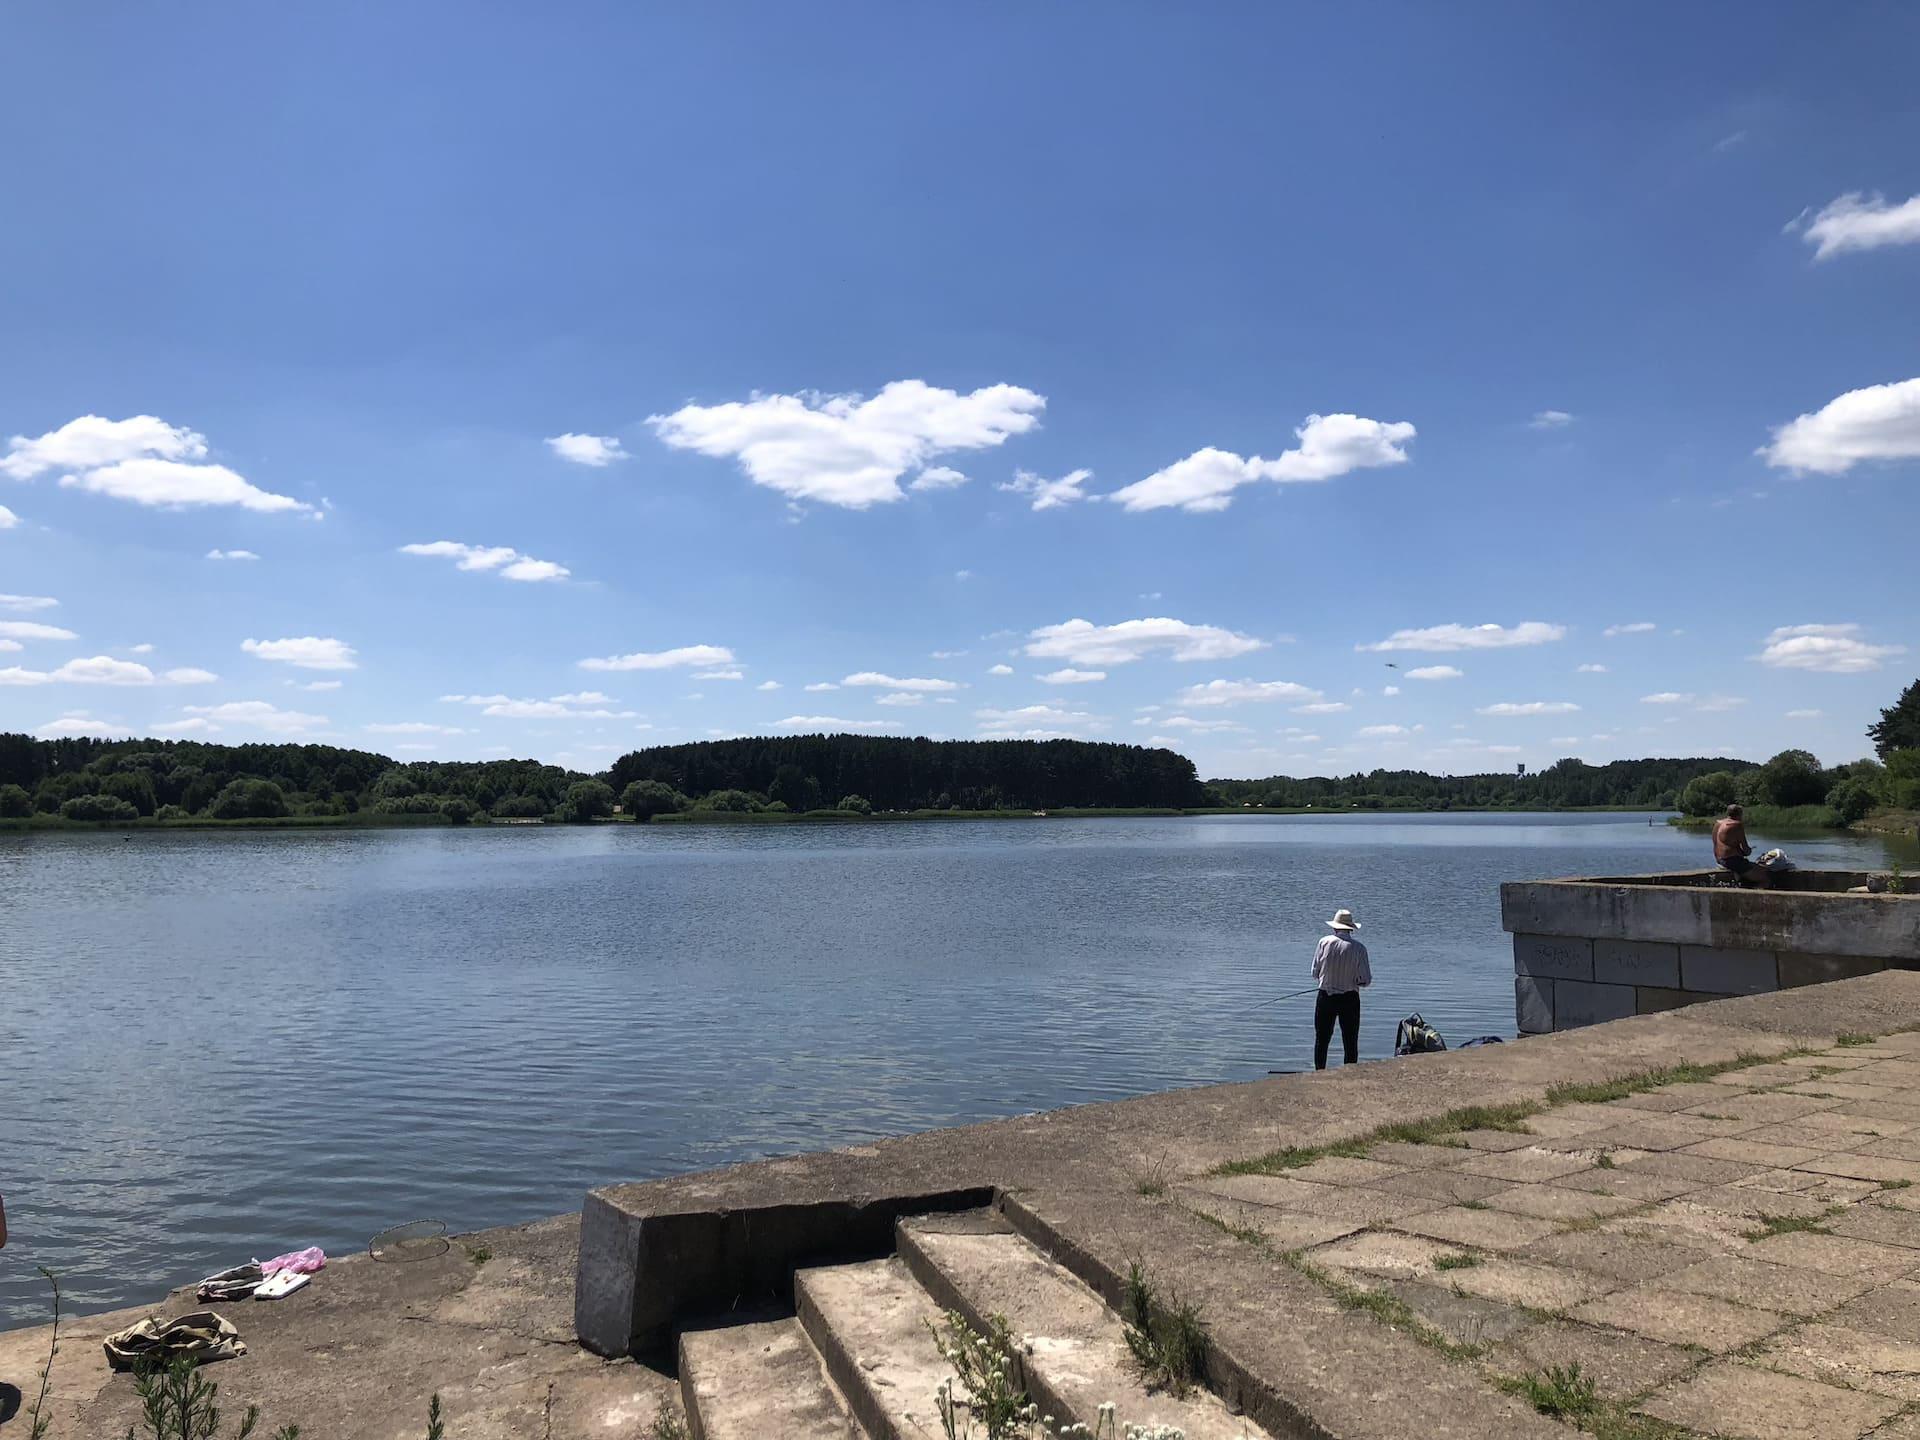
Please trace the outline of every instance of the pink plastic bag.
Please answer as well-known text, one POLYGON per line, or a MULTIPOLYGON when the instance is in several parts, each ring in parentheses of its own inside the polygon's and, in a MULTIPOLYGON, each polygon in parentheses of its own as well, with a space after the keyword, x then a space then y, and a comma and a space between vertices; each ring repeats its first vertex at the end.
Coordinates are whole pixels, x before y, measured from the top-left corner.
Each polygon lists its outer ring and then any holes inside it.
POLYGON ((324 1252, 318 1247, 312 1247, 287 1254, 260 1263, 260 1269, 266 1276, 284 1270, 300 1273, 312 1273, 321 1270, 326 1262, 324 1252))

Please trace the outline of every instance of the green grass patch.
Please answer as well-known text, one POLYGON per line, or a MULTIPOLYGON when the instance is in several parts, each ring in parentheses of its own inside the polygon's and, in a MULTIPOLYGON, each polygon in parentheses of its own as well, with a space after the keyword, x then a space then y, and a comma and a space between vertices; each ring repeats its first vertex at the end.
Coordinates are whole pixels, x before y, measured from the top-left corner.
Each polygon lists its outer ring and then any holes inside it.
POLYGON ((1744 1232, 1744 1238, 1751 1242, 1757 1242, 1779 1234, 1796 1233, 1832 1234, 1831 1230, 1820 1222, 1840 1212, 1840 1207, 1833 1207, 1816 1217, 1775 1216, 1763 1213, 1758 1217, 1761 1223, 1754 1229, 1744 1232))
POLYGON ((1484 1356, 1490 1347, 1482 1343, 1468 1343, 1457 1340, 1432 1326, 1396 1296, 1360 1287, 1337 1277, 1309 1261, 1300 1252, 1291 1252, 1284 1257, 1290 1267, 1323 1287, 1345 1308, 1370 1314, 1379 1321, 1405 1333, 1451 1359, 1472 1360, 1484 1356))
POLYGON ((1223 1218, 1205 1210, 1190 1209, 1189 1213, 1226 1234, 1245 1243, 1265 1248, 1270 1244, 1269 1238, 1261 1231, 1248 1227, 1237 1226, 1223 1218))
POLYGON ((485 1246, 466 1247, 466 1252, 471 1262, 476 1268, 483 1266, 493 1258, 491 1250, 485 1246))
POLYGON ((1871 1035, 1852 1032, 1848 1032, 1838 1036, 1835 1043, 1836 1048, 1849 1048, 1860 1047, 1872 1044, 1877 1037, 1871 1035))
POLYGON ((1904 1178, 1880 1182, 1880 1188, 1884 1191, 1901 1190, 1912 1187, 1913 1182, 1904 1178))
POLYGON ((1593 1417, 1602 1406, 1593 1378, 1576 1363, 1566 1366, 1555 1366, 1512 1379, 1503 1387, 1524 1399, 1543 1415, 1577 1424, 1593 1417))
POLYGON ((1475 1267, 1481 1263, 1479 1255, 1467 1252, 1462 1252, 1438 1256, 1432 1266, 1437 1271, 1449 1271, 1475 1267))
POLYGON ((1617 1166, 1610 1151, 1601 1151, 1595 1161, 1595 1168, 1603 1170, 1615 1170, 1617 1166))

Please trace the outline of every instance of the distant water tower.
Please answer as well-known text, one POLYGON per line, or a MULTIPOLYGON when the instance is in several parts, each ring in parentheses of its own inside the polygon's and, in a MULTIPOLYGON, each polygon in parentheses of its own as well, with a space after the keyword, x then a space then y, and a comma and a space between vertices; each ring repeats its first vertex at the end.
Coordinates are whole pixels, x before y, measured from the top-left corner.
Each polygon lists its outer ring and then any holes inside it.
POLYGON ((1526 763, 1522 762, 1517 765, 1517 776, 1524 777, 1527 772, 1526 763))

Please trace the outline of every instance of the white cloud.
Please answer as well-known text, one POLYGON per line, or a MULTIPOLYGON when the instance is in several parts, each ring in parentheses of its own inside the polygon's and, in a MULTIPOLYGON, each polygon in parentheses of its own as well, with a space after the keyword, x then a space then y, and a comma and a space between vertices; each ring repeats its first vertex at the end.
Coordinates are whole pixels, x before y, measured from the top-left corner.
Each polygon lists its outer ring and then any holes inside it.
POLYGON ((898 691, 949 692, 964 688, 957 682, 945 679, 916 677, 900 678, 877 672, 859 672, 845 677, 841 683, 850 687, 875 687, 898 691))
POLYGON ((923 693, 898 691, 876 697, 875 704, 890 706, 917 706, 925 703, 926 697, 923 693))
POLYGON ((220 561, 256 561, 261 558, 257 553, 243 549, 224 550, 216 548, 208 551, 205 558, 209 560, 220 561))
POLYGON ((151 643, 142 643, 129 647, 129 653, 140 655, 144 655, 152 653, 155 648, 151 643))
POLYGON ((1046 402, 1042 395, 1004 383, 961 394, 913 380, 892 381, 870 399, 855 395, 755 395, 751 400, 711 406, 689 405, 671 414, 647 419, 664 444, 714 457, 736 459, 751 480, 791 498, 858 509, 903 498, 899 477, 942 453, 993 447, 1036 426, 1046 402))
POLYGON ((18 612, 32 612, 57 607, 59 603, 57 599, 52 597, 9 594, 0 594, 0 610, 10 610, 18 612))
POLYGON ((1451 665, 1441 664, 1429 666, 1414 667, 1405 672, 1407 678, 1424 681, 1441 681, 1463 678, 1464 672, 1451 665))
POLYGON ((303 734, 322 728, 328 723, 327 717, 278 708, 269 702, 254 700, 230 702, 217 705, 183 707, 186 715, 203 717, 212 722, 276 734, 303 734))
POLYGON ((0 504, 0 531, 9 530, 18 526, 21 522, 19 516, 6 506, 0 504))
POLYGON ((1701 696, 1688 692, 1669 692, 1655 693, 1643 696, 1640 703, 1666 707, 1682 706, 1709 713, 1729 711, 1747 703, 1744 698, 1717 694, 1701 696))
POLYGON ((771 692, 776 691, 782 688, 780 681, 769 679, 758 684, 755 689, 761 692, 771 692))
POLYGON ((1373 738, 1403 735, 1413 733, 1409 728, 1398 724, 1376 724, 1362 727, 1355 732, 1358 737, 1373 738))
POLYGON ((1610 625, 1603 630, 1603 636, 1610 638, 1621 636, 1654 632, 1659 628, 1656 623, 1643 621, 1610 625))
POLYGON ((528 700, 499 696, 469 697, 469 703, 482 705, 482 715, 494 718, 529 719, 639 719, 639 712, 628 710, 613 710, 597 706, 584 708, 558 700, 528 700))
POLYGON ((943 466, 933 466, 922 470, 909 484, 907 488, 917 492, 935 491, 956 488, 969 483, 969 477, 958 470, 943 466))
POLYGON ((1868 250, 1889 246, 1920 243, 1920 193, 1899 204, 1889 204, 1882 193, 1847 192, 1829 203, 1804 225, 1803 239, 1816 247, 1815 260, 1824 260, 1847 251, 1868 250))
POLYGON ((1920 457, 1920 377, 1900 382, 1866 387, 1841 394, 1817 412, 1802 415, 1775 430, 1773 442, 1760 451, 1770 466, 1830 475, 1841 474, 1863 461, 1888 461, 1920 457))
POLYGON ((1398 696, 1401 692, 1400 687, 1393 685, 1388 685, 1383 687, 1382 694, 1388 697, 1398 696))
POLYGON ((27 481, 50 471, 63 471, 58 484, 150 506, 173 508, 230 505, 265 513, 290 511, 318 515, 316 508, 292 498, 259 489, 226 466, 206 462, 207 446, 203 436, 183 427, 170 426, 154 416, 136 416, 119 422, 88 414, 38 438, 11 437, 6 455, 0 455, 0 474, 27 481))
POLYGON ((1036 677, 1046 684, 1067 685, 1093 683, 1107 679, 1107 672, 1102 670, 1083 670, 1070 667, 1066 667, 1041 674, 1036 677))
POLYGON ((965 650, 937 650, 930 652, 930 658, 942 660, 964 657, 971 652, 965 650))
POLYGON ((1769 633, 1763 651, 1754 658, 1767 665, 1778 668, 1801 669, 1831 673, 1858 673, 1880 669, 1885 658, 1906 653, 1905 646, 1870 644, 1858 638, 1859 624, 1807 624, 1777 628, 1769 633))
POLYGON ((618 438, 584 434, 566 433, 558 436, 547 437, 545 442, 559 458, 581 465, 599 468, 629 457, 618 438))
POLYGON ((1564 428, 1572 423, 1575 418, 1570 412, 1554 409, 1547 409, 1536 412, 1529 422, 1529 427, 1538 430, 1551 430, 1564 428))
POLYGON ((1087 712, 1071 711, 1043 703, 1010 709, 988 708, 976 710, 974 714, 982 731, 998 731, 1021 730, 1034 726, 1055 727, 1070 725, 1080 725, 1095 721, 1099 718, 1087 712))
POLYGON ((289 681, 288 684, 298 689, 311 692, 323 692, 341 689, 344 682, 337 680, 317 680, 304 683, 289 681))
POLYGON ((803 687, 804 691, 810 693, 821 693, 838 690, 841 686, 836 682, 816 682, 807 684, 803 687))
POLYGON ((18 641, 11 639, 0 637, 0 653, 18 652, 24 649, 23 645, 18 641))
POLYGON ((60 627, 29 621, 0 621, 0 637, 16 640, 62 640, 69 641, 78 638, 74 632, 60 627))
POLYGON ((1578 711, 1581 707, 1575 703, 1562 701, 1558 702, 1535 701, 1531 702, 1501 702, 1478 708, 1476 713, 1484 716, 1507 717, 1550 715, 1564 714, 1578 711))
POLYGON ((204 717, 196 716, 191 718, 157 724, 150 727, 155 734, 167 734, 220 733, 220 727, 204 717))
POLYGON ((1032 630, 1024 653, 1034 658, 1055 658, 1090 667, 1131 663, 1161 651, 1174 661, 1215 661, 1233 658, 1266 647, 1266 642, 1218 627, 1193 624, 1165 617, 1132 620, 1101 627, 1081 618, 1032 630))
POLYGON ((1231 720, 1216 718, 1199 719, 1182 714, 1159 717, 1150 716, 1141 718, 1136 724, 1160 726, 1164 728, 1186 730, 1197 733, 1244 732, 1248 727, 1231 720))
POLYGON ((1790 709, 1786 714, 1786 718, 1804 719, 1819 718, 1823 715, 1823 711, 1815 708, 1790 709))
POLYGON ((572 573, 567 567, 553 562, 533 559, 509 547, 484 547, 443 540, 433 542, 408 544, 399 547, 402 554, 456 559, 458 569, 465 571, 496 571, 504 578, 517 581, 532 582, 565 579, 572 573))
POLYGON ((367 733, 385 735, 424 735, 428 734, 457 735, 469 733, 464 729, 425 722, 399 722, 369 723, 362 727, 367 733))
POLYGON ((1061 507, 1090 498, 1082 488, 1094 472, 1084 468, 1075 470, 1057 479, 1049 479, 1027 470, 1017 470, 1012 481, 999 484, 995 487, 998 491, 1014 493, 1030 498, 1032 511, 1041 511, 1061 507))
POLYGON ((1576 667, 1576 673, 1589 674, 1601 674, 1608 673, 1608 667, 1604 664, 1588 662, 1576 667))
POLYGON ((1560 748, 1577 748, 1582 742, 1578 736, 1565 736, 1561 737, 1553 737, 1549 740, 1550 744, 1560 748))
POLYGON ((617 703, 611 697, 599 691, 582 691, 567 693, 550 697, 553 702, 561 704, 588 705, 617 703))
POLYGON ((826 732, 843 731, 889 731, 903 728, 899 722, 876 720, 850 720, 827 716, 793 715, 774 722, 779 728, 826 732))
POLYGON ((1262 479, 1282 483, 1326 481, 1359 469, 1404 463, 1408 458, 1403 445, 1417 433, 1411 422, 1380 422, 1350 414, 1312 415, 1294 432, 1301 444, 1273 460, 1242 456, 1210 446, 1106 497, 1135 512, 1174 507, 1197 513, 1227 509, 1235 489, 1262 479))
POLYGON ((133 733, 124 726, 91 718, 83 714, 67 714, 34 730, 35 737, 44 739, 93 737, 98 738, 129 738, 133 733))
POLYGON ((1705 697, 1695 706, 1696 710, 1704 712, 1725 712, 1741 707, 1747 703, 1744 697, 1738 697, 1716 694, 1705 697))
POLYGON ((594 671, 612 672, 661 670, 685 667, 703 667, 731 665, 736 657, 729 647, 699 644, 656 652, 638 652, 612 657, 583 659, 577 663, 582 668, 594 671))
POLYGON ((1293 706, 1292 714, 1319 715, 1343 713, 1351 710, 1351 704, 1341 701, 1323 702, 1293 706))
POLYGON ((1176 698, 1176 703, 1188 706, 1214 706, 1273 701, 1310 701, 1320 699, 1323 692, 1292 682, 1284 681, 1256 682, 1244 679, 1236 681, 1217 679, 1212 681, 1185 687, 1176 698))
POLYGON ((995 676, 1007 676, 1015 673, 1013 667, 1002 662, 989 667, 987 674, 995 676))
POLYGON ((703 681, 739 681, 744 679, 744 672, 737 668, 722 668, 696 672, 692 678, 703 681))
POLYGON ((13 666, 0 671, 0 685, 36 685, 54 683, 95 684, 125 686, 147 686, 159 684, 192 684, 209 683, 219 678, 206 670, 187 668, 169 670, 158 676, 144 664, 102 655, 69 660, 52 671, 35 671, 13 666))
POLYGON ((1641 703, 1655 705, 1691 704, 1697 698, 1690 693, 1672 692, 1659 692, 1641 697, 1641 703))
POLYGON ((298 668, 325 671, 351 670, 357 668, 356 652, 353 647, 336 638, 308 636, 263 641, 249 638, 243 641, 241 648, 244 652, 264 660, 288 664, 298 668))
POLYGON ((1531 646, 1559 641, 1567 633, 1563 625, 1528 620, 1510 628, 1491 623, 1475 626, 1467 626, 1454 623, 1397 631, 1381 642, 1357 645, 1356 650, 1367 652, 1416 651, 1436 653, 1531 646))

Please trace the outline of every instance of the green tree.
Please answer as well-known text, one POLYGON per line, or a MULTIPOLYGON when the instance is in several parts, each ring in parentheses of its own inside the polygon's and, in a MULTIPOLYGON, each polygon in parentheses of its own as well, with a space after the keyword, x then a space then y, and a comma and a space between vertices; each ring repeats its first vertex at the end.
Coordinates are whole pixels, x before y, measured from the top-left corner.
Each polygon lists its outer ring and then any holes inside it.
POLYGON ((139 812, 132 804, 116 797, 98 794, 77 796, 62 803, 59 814, 70 820, 92 822, 123 822, 138 818, 139 812))
POLYGON ((283 790, 275 782, 255 779, 236 779, 226 785, 208 807, 208 814, 216 819, 281 818, 289 813, 283 790))
POLYGON ((1692 816, 1706 816, 1719 813, 1734 802, 1738 778, 1729 771, 1715 771, 1695 777, 1684 786, 1678 796, 1678 807, 1686 814, 1692 816))
POLYGON ((688 801, 680 792, 661 782, 649 780, 637 780, 628 785, 621 795, 621 809, 637 822, 645 823, 657 815, 675 813, 686 808, 688 801))
POLYGON ((849 794, 839 801, 836 808, 840 811, 866 816, 872 814, 872 806, 866 799, 857 794, 849 794))
POLYGON ((1889 807, 1904 810, 1920 810, 1920 747, 1893 751, 1886 756, 1885 775, 1881 788, 1882 798, 1889 807))
POLYGON ((32 798, 27 791, 17 784, 0 785, 0 818, 25 818, 33 815, 33 805, 32 798))
POLYGON ((101 783, 99 793, 121 799, 132 805, 142 816, 154 814, 158 804, 151 773, 145 770, 130 770, 107 775, 101 783))
POLYGON ((711 792, 697 802, 693 808, 732 813, 751 813, 763 808, 764 802, 753 794, 737 789, 724 789, 711 792))
POLYGON ((769 802, 784 803, 790 811, 801 812, 819 808, 822 802, 822 794, 819 782, 795 765, 784 765, 779 767, 768 790, 769 802))
POLYGON ((1841 823, 1849 825, 1864 817, 1873 809, 1877 799, 1875 787, 1856 777, 1842 780, 1828 792, 1825 802, 1835 813, 1841 823))
POLYGON ((1811 753, 1800 749, 1789 749, 1774 756, 1763 765, 1759 773, 1763 802, 1782 807, 1791 807, 1821 803, 1829 787, 1829 782, 1818 761, 1811 753))
POLYGON ((577 822, 584 822, 611 815, 616 796, 610 786, 600 780, 582 780, 569 785, 565 793, 565 809, 570 812, 570 818, 577 822))
POLYGON ((462 825, 469 823, 475 812, 475 806, 463 797, 454 796, 442 801, 438 811, 448 819, 451 824, 462 825))
POLYGON ((1882 760, 1888 759, 1894 751, 1905 749, 1920 750, 1920 678, 1903 690, 1893 705, 1882 710, 1880 720, 1869 726, 1866 734, 1874 741, 1876 752, 1882 760))

